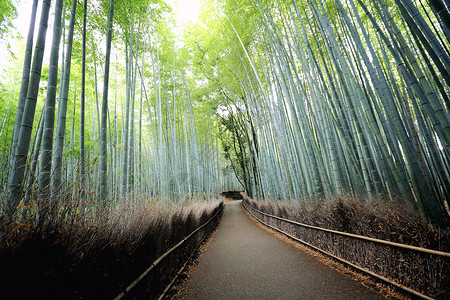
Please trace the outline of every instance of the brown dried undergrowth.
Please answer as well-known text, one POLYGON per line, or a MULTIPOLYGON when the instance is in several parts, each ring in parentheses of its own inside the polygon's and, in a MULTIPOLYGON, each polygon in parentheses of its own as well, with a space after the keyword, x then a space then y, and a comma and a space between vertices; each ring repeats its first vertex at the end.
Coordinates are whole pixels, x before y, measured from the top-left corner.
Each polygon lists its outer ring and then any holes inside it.
MULTIPOLYGON (((129 202, 108 207, 91 207, 87 212, 84 221, 80 221, 79 208, 69 203, 59 204, 46 209, 41 208, 38 215, 34 205, 27 206, 28 212, 22 218, 19 214, 9 221, 2 217, 0 227, 0 282, 2 282, 2 293, 12 295, 17 299, 41 298, 46 299, 112 299, 122 291, 144 271, 149 267, 152 262, 213 216, 220 208, 223 203, 218 201, 195 203, 187 205, 163 205, 156 201, 142 201, 129 202)), ((210 222, 181 247, 166 258, 134 289, 129 298, 156 298, 168 284, 179 267, 183 264, 206 234, 211 231, 214 222, 210 222)))
MULTIPOLYGON (((377 199, 370 201, 364 201, 356 197, 342 197, 319 201, 308 205, 298 202, 255 201, 245 196, 244 200, 247 204, 264 212, 301 223, 344 232, 446 252, 450 252, 450 235, 448 231, 436 231, 411 209, 407 206, 391 205, 377 199)), ((389 246, 361 240, 297 226, 268 217, 253 211, 256 216, 265 222, 328 252, 420 292, 438 299, 445 299, 450 293, 450 262, 448 258, 414 252, 389 246)))

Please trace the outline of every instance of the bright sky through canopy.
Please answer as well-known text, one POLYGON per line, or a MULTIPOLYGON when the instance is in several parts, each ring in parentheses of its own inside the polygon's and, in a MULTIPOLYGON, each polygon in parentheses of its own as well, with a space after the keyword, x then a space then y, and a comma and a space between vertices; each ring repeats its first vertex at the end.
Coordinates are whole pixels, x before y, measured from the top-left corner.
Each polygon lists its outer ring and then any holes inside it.
MULTIPOLYGON (((30 20, 31 13, 32 1, 30 0, 23 0, 21 1, 17 1, 16 9, 18 14, 16 19, 13 20, 13 24, 18 33, 22 36, 24 45, 26 43, 26 39, 30 20)), ((3 72, 3 68, 8 64, 8 60, 9 54, 6 47, 7 43, 6 41, 0 41, 0 57, 2 58, 0 61, 0 71, 3 72)), ((12 36, 6 36, 6 39, 10 42, 13 49, 16 45, 13 40, 12 36)), ((37 24, 40 16, 41 3, 39 3, 37 13, 37 24)), ((36 36, 37 34, 37 27, 36 29, 36 36)), ((50 42, 51 40, 46 39, 50 42)), ((35 26, 38 27, 38 25, 35 26)))
POLYGON ((195 22, 198 20, 200 12, 201 0, 168 0, 167 3, 171 5, 173 9, 173 11, 177 25, 176 24, 175 32, 180 35, 182 34, 183 28, 187 22, 195 22))
MULTIPOLYGON (((194 22, 198 19, 200 12, 201 0, 167 0, 167 3, 172 6, 175 18, 180 31, 183 25, 189 22, 194 22)), ((29 24, 29 20, 31 12, 31 0, 23 0, 18 2, 17 9, 18 13, 18 17, 12 22, 16 28, 23 37, 26 37, 27 32, 29 24)), ((54 18, 49 18, 49 22, 52 23, 54 18)), ((40 12, 40 6, 39 4, 38 16, 40 12)))
MULTIPOLYGON (((176 34, 181 35, 183 32, 183 27, 189 22, 196 22, 199 17, 201 4, 201 0, 165 0, 173 9, 174 16, 177 24, 175 30, 176 34)), ((31 13, 31 8, 32 0, 23 0, 18 2, 16 7, 18 14, 17 18, 13 22, 14 26, 23 38, 23 43, 26 43, 25 39, 27 35, 29 24, 29 20, 31 13)), ((52 32, 53 14, 49 18, 49 29, 47 32, 46 42, 50 44, 46 48, 46 58, 49 54, 51 41, 52 41, 52 32)), ((10 56, 6 49, 6 43, 0 43, 0 56, 3 58, 10 56)), ((41 3, 38 5, 35 38, 36 39, 38 27, 38 22, 40 17, 41 3)), ((0 62, 0 72, 8 63, 6 59, 2 59, 0 62)), ((14 42, 11 39, 10 42, 14 42)), ((52 4, 52 9, 54 8, 52 4)), ((14 43, 12 45, 14 48, 14 43)))

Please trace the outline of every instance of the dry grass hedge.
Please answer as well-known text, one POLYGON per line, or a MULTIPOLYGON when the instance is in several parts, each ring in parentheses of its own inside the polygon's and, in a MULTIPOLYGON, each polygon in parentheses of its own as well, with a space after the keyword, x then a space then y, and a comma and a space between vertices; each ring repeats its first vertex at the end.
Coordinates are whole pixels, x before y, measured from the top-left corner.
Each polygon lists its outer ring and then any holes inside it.
MULTIPOLYGON (((339 231, 431 249, 450 252, 450 232, 438 232, 421 219, 414 211, 406 206, 400 206, 390 205, 378 199, 368 202, 363 201, 357 198, 343 197, 320 202, 310 205, 306 205, 299 202, 290 203, 265 201, 255 201, 245 196, 244 200, 247 204, 264 212, 301 223, 339 231)), ((440 299, 446 299, 450 293, 450 259, 442 257, 426 254, 361 240, 298 226, 265 216, 255 211, 251 211, 261 220, 271 225, 335 255, 427 295, 440 299)))
MULTIPOLYGON (((33 212, 26 217, 7 221, 3 218, 0 225, 0 280, 3 294, 14 295, 14 299, 29 299, 33 298, 52 299, 112 299, 122 291, 144 271, 157 258, 211 218, 222 206, 222 202, 216 201, 181 205, 164 206, 156 202, 143 202, 139 205, 124 204, 117 207, 104 209, 102 214, 81 223, 77 218, 76 207, 66 205, 40 212, 38 220, 33 212)), ((216 222, 211 222, 168 257, 133 290, 127 299, 156 298, 170 281, 177 270, 186 260, 195 249, 206 234, 210 232, 216 222)))

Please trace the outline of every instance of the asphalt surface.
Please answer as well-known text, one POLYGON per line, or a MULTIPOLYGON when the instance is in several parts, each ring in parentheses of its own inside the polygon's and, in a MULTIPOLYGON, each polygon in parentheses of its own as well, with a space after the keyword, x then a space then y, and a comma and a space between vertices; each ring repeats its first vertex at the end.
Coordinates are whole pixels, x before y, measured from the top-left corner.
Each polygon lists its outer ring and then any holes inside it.
POLYGON ((356 299, 385 299, 383 296, 320 262, 313 257, 274 236, 257 226, 244 212, 241 206, 241 201, 231 201, 226 204, 223 217, 216 234, 201 259, 198 266, 184 286, 178 298, 193 299, 356 299))

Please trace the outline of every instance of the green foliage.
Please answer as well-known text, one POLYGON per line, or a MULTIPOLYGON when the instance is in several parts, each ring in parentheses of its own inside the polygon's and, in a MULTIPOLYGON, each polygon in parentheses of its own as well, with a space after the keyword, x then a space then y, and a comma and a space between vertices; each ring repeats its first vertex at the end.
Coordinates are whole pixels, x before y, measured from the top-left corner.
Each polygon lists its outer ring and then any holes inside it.
MULTIPOLYGON (((434 222, 444 224, 449 215, 444 209, 445 195, 449 187, 448 166, 440 162, 448 160, 448 138, 449 119, 448 110, 448 76, 444 64, 450 64, 445 25, 441 24, 442 32, 436 25, 438 21, 429 8, 409 1, 372 1, 366 4, 362 1, 257 1, 206 2, 200 23, 190 26, 186 32, 185 44, 189 51, 199 98, 211 103, 217 112, 233 114, 242 111, 246 114, 237 118, 248 126, 239 133, 246 140, 250 169, 255 181, 255 186, 262 185, 262 192, 279 199, 300 198, 326 194, 331 195, 354 190, 367 193, 370 198, 376 193, 392 192, 401 194, 404 199, 419 203, 419 210, 434 222), (426 185, 420 178, 427 178, 431 181, 426 185), (408 14, 414 15, 413 21, 408 21, 408 14), (435 134, 440 142, 432 138, 435 134)), ((223 146, 227 157, 239 165, 238 155, 230 155, 231 136, 223 146)))
POLYGON ((17 99, 19 98, 19 94, 21 78, 21 66, 19 60, 11 58, 8 66, 0 77, 0 150, 2 177, 2 186, 7 175, 6 169, 8 158, 10 153, 16 110, 17 112, 17 99))
POLYGON ((17 17, 17 10, 15 6, 15 0, 3 0, 1 1, 0 2, 0 38, 3 39, 6 33, 13 27, 12 20, 17 17))
MULTIPOLYGON (((204 1, 199 21, 185 26, 183 37, 178 37, 172 28, 175 22, 171 7, 164 1, 136 1, 116 0, 115 5, 110 78, 109 83, 107 133, 109 170, 115 170, 108 178, 113 182, 136 169, 147 188, 158 194, 199 196, 208 184, 206 174, 216 173, 208 162, 214 161, 227 171, 232 168, 247 191, 261 197, 284 199, 333 195, 351 191, 366 192, 370 198, 377 193, 396 192, 419 207, 429 219, 444 213, 445 196, 450 188, 447 167, 450 130, 448 112, 450 75, 446 69, 450 64, 447 30, 441 16, 423 5, 417 6, 411 1, 318 1, 314 0, 300 1, 204 1), (214 153, 221 144, 223 155, 219 160, 214 153), (188 183, 182 189, 180 181, 188 183), (428 180, 425 185, 420 178, 428 180)), ((88 1, 87 35, 86 138, 93 154, 98 154, 100 131, 100 100, 103 94, 106 18, 109 0, 88 1)), ((80 108, 81 20, 84 10, 77 9, 70 83, 64 159, 75 170, 79 146, 80 108)), ((44 64, 38 107, 46 90, 47 68, 44 64)), ((71 1, 67 1, 64 16, 67 23, 71 1)), ((97 169, 96 157, 89 157, 97 169)))
POLYGON ((241 117, 238 114, 230 113, 224 116, 217 115, 220 119, 219 132, 219 137, 221 142, 224 158, 230 161, 231 165, 224 168, 224 172, 229 172, 231 166, 236 176, 244 187, 247 193, 251 193, 250 170, 250 163, 249 152, 245 136, 242 132, 242 128, 237 119, 237 118, 241 117))

